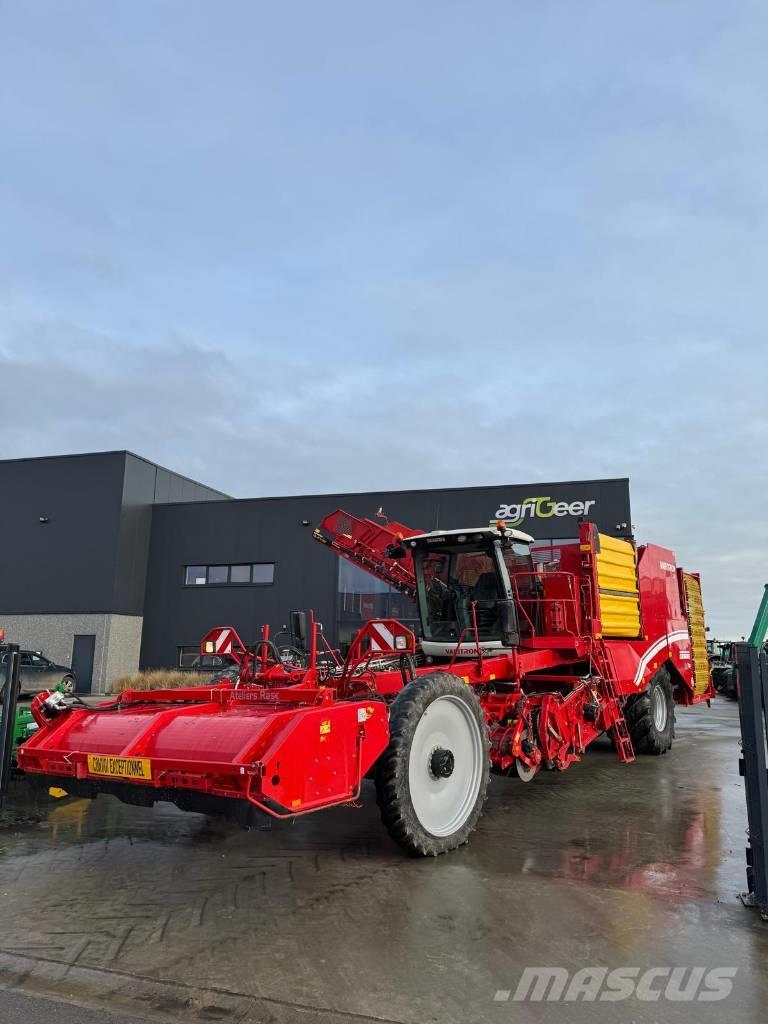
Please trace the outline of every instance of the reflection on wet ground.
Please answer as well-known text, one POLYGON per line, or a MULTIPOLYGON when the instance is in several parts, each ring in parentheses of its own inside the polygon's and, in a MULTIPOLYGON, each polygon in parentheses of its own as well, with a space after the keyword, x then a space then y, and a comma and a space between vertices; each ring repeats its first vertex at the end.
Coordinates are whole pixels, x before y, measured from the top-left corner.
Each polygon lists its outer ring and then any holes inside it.
MULTIPOLYGON (((543 773, 531 784, 494 778, 487 810, 469 847, 429 862, 403 857, 380 826, 371 790, 361 810, 342 809, 250 832, 161 804, 153 810, 125 806, 113 799, 51 801, 15 783, 0 825, 0 874, 4 927, 0 948, 7 957, 26 958, 48 977, 42 987, 85 985, 90 999, 97 999, 99 985, 131 1006, 130 978, 170 986, 135 998, 156 1011, 170 992, 216 992, 219 1002, 244 996, 261 1000, 274 1018, 288 1020, 293 1009, 304 1007, 402 1021, 512 1019, 514 1004, 493 1003, 496 990, 513 988, 523 966, 537 965, 730 965, 740 969, 727 1014, 734 1019, 760 1019, 768 994, 765 977, 768 927, 738 905, 737 894, 744 886, 745 803, 738 772, 738 719, 735 704, 682 711, 673 753, 621 767, 607 744, 598 743, 582 762, 561 775, 543 773)), ((721 1020, 724 1004, 632 1004, 631 1020, 721 1020)), ((610 1004, 542 1004, 526 1006, 526 1020, 616 1019, 610 1004)))

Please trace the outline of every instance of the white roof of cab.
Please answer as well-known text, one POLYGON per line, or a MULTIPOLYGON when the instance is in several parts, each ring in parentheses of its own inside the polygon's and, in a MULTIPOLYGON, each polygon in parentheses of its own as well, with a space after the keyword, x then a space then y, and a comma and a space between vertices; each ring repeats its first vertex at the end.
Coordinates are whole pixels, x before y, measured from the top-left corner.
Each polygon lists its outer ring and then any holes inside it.
POLYGON ((444 530, 439 530, 411 536, 405 538, 405 543, 414 540, 421 540, 429 538, 448 538, 460 535, 481 534, 497 537, 504 536, 526 543, 534 543, 534 538, 526 533, 507 527, 502 534, 497 527, 485 526, 484 527, 444 530))

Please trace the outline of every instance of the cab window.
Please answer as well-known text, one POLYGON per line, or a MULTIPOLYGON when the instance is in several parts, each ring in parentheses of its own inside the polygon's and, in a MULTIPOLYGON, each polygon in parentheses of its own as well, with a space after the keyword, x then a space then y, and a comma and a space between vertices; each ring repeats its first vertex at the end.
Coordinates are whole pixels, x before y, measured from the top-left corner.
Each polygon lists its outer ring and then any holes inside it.
POLYGON ((424 634, 427 639, 446 640, 457 640, 462 631, 472 628, 472 603, 475 602, 478 629, 481 639, 497 639, 496 602, 500 595, 498 578, 493 558, 487 553, 454 549, 424 553, 416 559, 424 595, 422 611, 424 634))

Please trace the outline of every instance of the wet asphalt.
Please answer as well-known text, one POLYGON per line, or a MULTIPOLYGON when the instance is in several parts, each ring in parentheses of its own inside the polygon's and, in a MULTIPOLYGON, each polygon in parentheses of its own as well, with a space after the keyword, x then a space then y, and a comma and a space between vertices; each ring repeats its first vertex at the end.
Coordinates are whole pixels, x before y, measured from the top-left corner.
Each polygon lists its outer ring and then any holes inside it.
POLYGON ((404 857, 380 825, 373 790, 366 787, 360 809, 339 809, 249 832, 162 804, 153 809, 129 807, 112 798, 55 801, 33 795, 24 780, 14 781, 0 821, 0 985, 0 1020, 36 1021, 36 1002, 9 1017, 12 1000, 42 995, 73 1004, 156 1020, 323 1021, 384 1020, 405 1024, 528 1021, 763 1021, 768 1003, 768 924, 741 906, 737 896, 744 887, 745 806, 739 771, 737 706, 722 701, 711 707, 678 711, 677 739, 670 754, 622 766, 604 739, 564 774, 542 773, 532 784, 494 777, 485 814, 468 847, 435 860, 404 857), (533 965, 566 968, 736 968, 732 992, 722 1003, 629 997, 621 1002, 513 1001, 522 970, 533 965))
POLYGON ((116 1014, 102 1008, 94 1009, 47 998, 43 998, 18 991, 5 990, 0 995, 0 1019, 9 1024, 70 1024, 142 1024, 146 1019, 134 1015, 116 1014))

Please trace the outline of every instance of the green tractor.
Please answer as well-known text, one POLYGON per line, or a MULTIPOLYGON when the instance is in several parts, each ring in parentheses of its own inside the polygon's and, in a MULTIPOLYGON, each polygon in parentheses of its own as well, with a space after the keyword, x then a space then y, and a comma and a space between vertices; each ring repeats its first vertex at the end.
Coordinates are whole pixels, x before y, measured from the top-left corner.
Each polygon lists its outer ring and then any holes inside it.
POLYGON ((28 738, 32 733, 38 729, 37 723, 35 722, 28 704, 24 704, 17 707, 12 750, 12 759, 15 764, 16 758, 16 750, 19 744, 28 738))
POLYGON ((724 642, 714 639, 707 639, 707 649, 713 685, 717 693, 729 699, 736 700, 738 695, 737 682, 737 670, 735 660, 734 642, 724 642))

